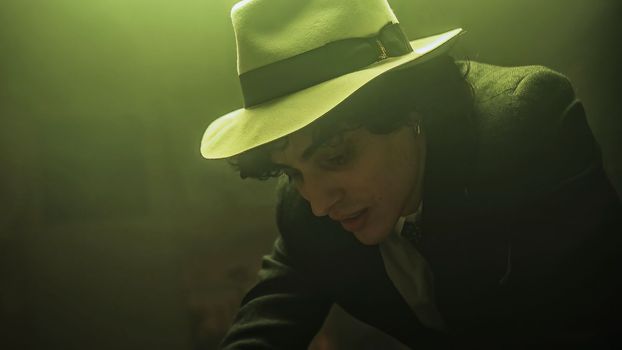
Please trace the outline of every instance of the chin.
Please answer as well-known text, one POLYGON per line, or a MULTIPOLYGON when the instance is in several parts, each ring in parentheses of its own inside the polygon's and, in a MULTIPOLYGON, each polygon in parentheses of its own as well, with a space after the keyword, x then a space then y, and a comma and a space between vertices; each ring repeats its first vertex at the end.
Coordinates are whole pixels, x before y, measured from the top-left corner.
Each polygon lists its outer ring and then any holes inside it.
POLYGON ((373 246, 371 245, 376 245, 381 243, 388 238, 391 231, 388 229, 381 229, 369 227, 359 232, 355 232, 353 233, 355 237, 358 241, 364 245, 373 246))

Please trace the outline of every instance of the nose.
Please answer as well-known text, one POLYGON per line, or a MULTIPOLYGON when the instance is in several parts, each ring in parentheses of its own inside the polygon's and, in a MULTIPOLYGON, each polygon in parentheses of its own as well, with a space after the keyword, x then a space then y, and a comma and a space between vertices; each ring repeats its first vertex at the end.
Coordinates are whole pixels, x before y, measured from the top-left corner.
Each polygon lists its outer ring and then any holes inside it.
POLYGON ((309 202, 314 215, 319 217, 328 215, 332 207, 342 199, 344 195, 344 190, 335 180, 327 176, 323 176, 306 176, 302 182, 298 184, 298 190, 302 197, 309 202))

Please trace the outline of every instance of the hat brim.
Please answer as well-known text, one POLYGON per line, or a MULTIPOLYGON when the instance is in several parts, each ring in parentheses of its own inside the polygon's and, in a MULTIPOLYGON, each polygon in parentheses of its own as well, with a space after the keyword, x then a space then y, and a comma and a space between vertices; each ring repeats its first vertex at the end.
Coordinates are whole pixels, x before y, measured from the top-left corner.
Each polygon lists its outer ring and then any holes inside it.
POLYGON ((447 32, 411 41, 413 52, 402 56, 384 59, 361 70, 346 74, 285 96, 248 108, 242 108, 229 113, 217 119, 209 125, 203 136, 200 149, 203 157, 209 159, 228 158, 275 140, 301 129, 318 119, 337 106, 362 87, 374 79, 391 70, 401 68, 406 64, 422 62, 424 57, 428 58, 446 52, 458 36, 464 31, 458 28, 447 32))

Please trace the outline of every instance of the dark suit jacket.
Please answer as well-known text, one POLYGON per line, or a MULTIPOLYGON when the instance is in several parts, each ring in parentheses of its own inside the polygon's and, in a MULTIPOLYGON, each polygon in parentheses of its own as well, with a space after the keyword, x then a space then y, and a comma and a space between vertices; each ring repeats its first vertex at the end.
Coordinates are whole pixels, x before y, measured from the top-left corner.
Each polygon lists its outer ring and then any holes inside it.
POLYGON ((620 202, 604 173, 598 148, 589 129, 581 103, 576 100, 571 85, 563 75, 539 66, 503 68, 473 62, 467 78, 475 89, 475 109, 471 120, 458 121, 453 125, 424 124, 428 141, 424 194, 423 231, 423 253, 431 265, 435 278, 437 304, 448 326, 447 333, 436 332, 422 326, 387 276, 378 247, 362 245, 336 222, 313 216, 307 203, 286 184, 280 191, 277 219, 280 235, 271 254, 264 258, 259 282, 243 299, 237 318, 222 344, 225 349, 304 349, 321 326, 332 304, 336 303, 353 316, 385 332, 412 348, 530 348, 565 344, 569 348, 608 348, 609 336, 620 327, 619 310, 621 211, 620 202))

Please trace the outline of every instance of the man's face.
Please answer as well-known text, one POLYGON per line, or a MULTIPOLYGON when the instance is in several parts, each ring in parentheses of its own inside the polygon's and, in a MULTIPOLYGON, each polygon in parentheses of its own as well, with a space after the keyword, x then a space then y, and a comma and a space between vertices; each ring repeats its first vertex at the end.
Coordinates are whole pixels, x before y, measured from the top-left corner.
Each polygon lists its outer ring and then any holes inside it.
POLYGON ((423 134, 417 135, 412 126, 406 126, 388 134, 373 134, 363 128, 344 132, 341 137, 336 137, 317 148, 314 152, 307 151, 312 142, 311 132, 306 128, 288 136, 286 149, 274 151, 271 155, 272 162, 286 166, 285 171, 302 197, 309 202, 315 216, 328 216, 335 221, 339 221, 344 229, 353 233, 360 242, 367 245, 378 244, 387 238, 399 217, 412 213, 417 209, 421 196, 421 188, 425 151, 425 141, 423 134))

